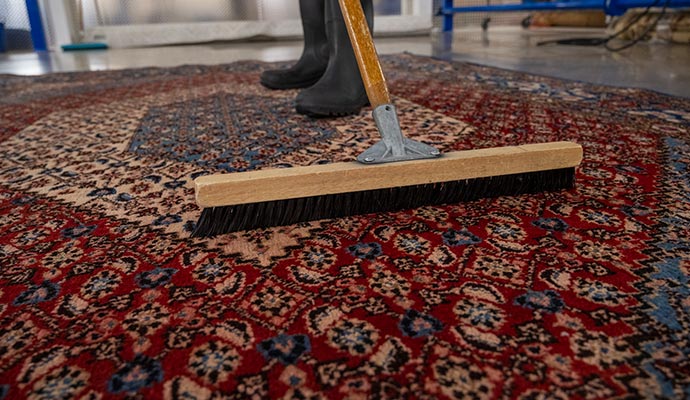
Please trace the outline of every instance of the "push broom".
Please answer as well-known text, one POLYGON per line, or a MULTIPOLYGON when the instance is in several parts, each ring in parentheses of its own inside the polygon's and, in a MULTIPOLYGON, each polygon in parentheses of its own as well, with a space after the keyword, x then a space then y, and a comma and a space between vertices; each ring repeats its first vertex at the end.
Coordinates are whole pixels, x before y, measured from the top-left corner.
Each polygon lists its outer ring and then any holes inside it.
POLYGON ((373 112, 374 120, 383 139, 357 157, 357 162, 336 163, 203 176, 195 180, 196 201, 203 210, 192 236, 203 237, 244 230, 286 225, 307 221, 415 208, 420 206, 447 204, 505 195, 514 195, 571 188, 574 184, 575 169, 582 159, 582 146, 569 142, 556 142, 442 153, 435 148, 403 136, 394 106, 389 94, 370 32, 359 0, 339 0, 342 11, 373 112))

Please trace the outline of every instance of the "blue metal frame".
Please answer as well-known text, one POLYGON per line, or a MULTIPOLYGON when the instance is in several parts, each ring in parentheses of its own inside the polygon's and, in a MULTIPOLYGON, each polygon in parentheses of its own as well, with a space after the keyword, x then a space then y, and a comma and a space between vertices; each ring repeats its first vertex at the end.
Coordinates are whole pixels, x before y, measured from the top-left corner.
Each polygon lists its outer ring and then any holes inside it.
POLYGON ((0 53, 4 53, 6 50, 6 37, 4 23, 0 22, 0 53))
MULTIPOLYGON (((443 0, 441 7, 437 13, 443 18, 442 28, 445 33, 453 30, 453 17, 455 13, 482 12, 503 12, 553 10, 596 9, 602 9, 609 15, 622 15, 628 8, 645 8, 653 4, 656 0, 560 0, 541 2, 530 0, 522 0, 522 3, 479 6, 455 7, 453 0, 443 0)), ((690 7, 690 0, 668 0, 667 8, 690 7)), ((665 4, 665 0, 658 0, 658 6, 665 4)))
POLYGON ((48 50, 45 35, 45 33, 41 16, 38 0, 26 0, 26 4, 31 30, 31 35, 33 46, 35 51, 44 51, 48 50))

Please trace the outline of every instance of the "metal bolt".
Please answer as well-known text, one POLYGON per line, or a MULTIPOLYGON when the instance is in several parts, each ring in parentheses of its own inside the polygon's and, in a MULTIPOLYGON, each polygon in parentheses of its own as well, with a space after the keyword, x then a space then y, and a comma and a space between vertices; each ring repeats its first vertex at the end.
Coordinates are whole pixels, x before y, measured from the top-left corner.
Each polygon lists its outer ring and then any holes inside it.
POLYGON ((365 157, 364 160, 366 162, 373 162, 374 160, 374 158, 370 157, 365 157))
POLYGON ((440 151, 436 149, 435 149, 431 151, 430 150, 430 155, 439 155, 440 153, 440 151))

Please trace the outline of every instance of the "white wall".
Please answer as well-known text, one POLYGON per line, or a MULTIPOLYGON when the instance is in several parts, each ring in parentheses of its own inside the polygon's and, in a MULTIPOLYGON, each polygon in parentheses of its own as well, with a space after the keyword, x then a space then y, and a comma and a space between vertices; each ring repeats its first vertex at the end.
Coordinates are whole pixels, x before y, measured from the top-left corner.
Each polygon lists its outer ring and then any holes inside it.
POLYGON ((259 0, 260 19, 265 20, 273 21, 289 19, 299 19, 299 0, 259 0))
MULTIPOLYGON (((245 39, 257 37, 292 38, 301 36, 302 31, 299 16, 299 0, 81 0, 84 26, 83 42, 103 42, 112 47, 137 47, 245 39)), ((429 32, 432 25, 432 0, 390 0, 399 2, 402 15, 376 15, 376 35, 412 34, 429 32)), ((74 2, 79 0, 39 0, 45 3, 62 2, 74 2)), ((379 2, 388 0, 374 0, 379 2)))
POLYGON ((0 0, 0 22, 4 23, 6 29, 16 29, 29 30, 30 26, 26 9, 26 4, 24 0, 0 0))

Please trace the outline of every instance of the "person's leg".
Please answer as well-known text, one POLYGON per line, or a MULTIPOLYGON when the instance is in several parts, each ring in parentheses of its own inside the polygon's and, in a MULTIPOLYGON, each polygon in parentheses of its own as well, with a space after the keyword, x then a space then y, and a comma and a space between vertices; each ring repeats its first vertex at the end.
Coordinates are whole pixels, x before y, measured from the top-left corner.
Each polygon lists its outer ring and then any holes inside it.
MULTIPOLYGON (((330 51, 327 68, 320 80, 315 84, 299 93, 296 100, 296 108, 299 113, 317 117, 326 117, 341 116, 358 113, 362 107, 368 104, 368 100, 342 14, 338 0, 326 0, 326 31, 330 51)), ((362 0, 362 4, 369 27, 373 34, 373 0, 362 0)))
POLYGON ((264 86, 273 89, 282 89, 305 88, 311 86, 320 79, 327 67, 329 51, 324 19, 325 13, 324 0, 299 0, 300 12, 304 36, 304 47, 301 57, 296 64, 287 69, 263 71, 260 81, 264 86))

